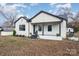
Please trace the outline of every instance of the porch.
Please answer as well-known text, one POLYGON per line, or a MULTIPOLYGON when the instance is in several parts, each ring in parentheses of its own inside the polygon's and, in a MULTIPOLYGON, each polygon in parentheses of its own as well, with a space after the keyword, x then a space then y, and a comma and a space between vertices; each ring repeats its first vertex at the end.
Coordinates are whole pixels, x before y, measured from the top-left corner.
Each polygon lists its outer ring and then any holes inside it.
POLYGON ((61 22, 51 22, 47 23, 35 23, 31 24, 33 25, 33 35, 36 34, 37 31, 38 38, 45 39, 51 39, 55 40, 53 39, 58 40, 62 40, 61 33, 61 22))

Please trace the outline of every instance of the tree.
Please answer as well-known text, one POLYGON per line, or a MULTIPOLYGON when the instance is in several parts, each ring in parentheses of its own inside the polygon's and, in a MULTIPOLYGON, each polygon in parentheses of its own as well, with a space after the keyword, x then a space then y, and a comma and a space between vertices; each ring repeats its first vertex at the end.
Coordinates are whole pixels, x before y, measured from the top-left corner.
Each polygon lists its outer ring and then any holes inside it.
POLYGON ((74 20, 73 17, 73 13, 71 9, 71 5, 69 4, 57 4, 57 9, 56 13, 57 15, 67 19, 70 23, 70 20, 72 19, 73 20, 74 20), (72 18, 71 19, 69 19, 67 18, 72 18))
POLYGON ((79 21, 79 11, 78 11, 74 18, 76 21, 79 21))
POLYGON ((0 10, 0 14, 6 19, 6 23, 5 21, 4 24, 6 27, 8 22, 9 23, 8 26, 14 26, 14 22, 16 19, 18 14, 16 13, 18 12, 7 12, 5 13, 4 11, 0 10))

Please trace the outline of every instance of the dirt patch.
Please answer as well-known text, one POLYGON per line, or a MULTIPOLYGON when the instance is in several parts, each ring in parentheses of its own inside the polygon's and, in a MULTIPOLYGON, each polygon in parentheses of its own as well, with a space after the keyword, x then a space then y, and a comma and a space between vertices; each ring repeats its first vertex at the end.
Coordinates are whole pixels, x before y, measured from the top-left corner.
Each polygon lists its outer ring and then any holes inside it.
POLYGON ((41 40, 43 39, 39 40, 36 40, 24 37, 17 37, 10 36, 6 37, 0 37, 0 55, 5 56, 70 56, 68 55, 74 56, 79 55, 79 42, 64 40, 60 41, 50 40, 41 40))

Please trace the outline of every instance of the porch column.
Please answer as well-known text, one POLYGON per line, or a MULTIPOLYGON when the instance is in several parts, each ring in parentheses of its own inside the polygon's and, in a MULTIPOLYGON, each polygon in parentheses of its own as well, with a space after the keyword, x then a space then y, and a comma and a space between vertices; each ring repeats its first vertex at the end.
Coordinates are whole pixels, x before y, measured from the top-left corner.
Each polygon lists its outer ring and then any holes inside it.
POLYGON ((61 37, 61 23, 59 23, 59 34, 61 37))
POLYGON ((42 31, 43 29, 42 34, 43 36, 44 34, 44 24, 42 25, 43 27, 42 31))

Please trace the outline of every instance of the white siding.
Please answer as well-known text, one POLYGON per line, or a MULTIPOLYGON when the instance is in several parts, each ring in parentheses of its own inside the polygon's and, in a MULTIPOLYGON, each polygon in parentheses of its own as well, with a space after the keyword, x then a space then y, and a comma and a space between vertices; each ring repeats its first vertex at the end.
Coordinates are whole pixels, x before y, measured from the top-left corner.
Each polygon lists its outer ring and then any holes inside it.
POLYGON ((32 23, 36 23, 45 22, 54 22, 59 21, 61 20, 57 18, 44 13, 42 13, 40 14, 33 19, 32 18, 32 23))
POLYGON ((23 35, 28 36, 28 31, 29 27, 28 29, 28 23, 25 19, 21 18, 21 19, 17 21, 15 25, 16 35, 23 35), (25 31, 20 31, 19 29, 19 25, 25 25, 25 31))
POLYGON ((59 35, 59 24, 57 23, 45 23, 45 24, 36 24, 35 29, 35 31, 38 31, 38 35, 42 35, 43 30, 43 25, 44 25, 44 35, 45 35, 48 36, 46 35, 50 36, 52 35, 53 36, 54 35, 55 37, 58 33, 59 35), (52 31, 48 31, 48 25, 52 25, 52 31), (42 30, 42 31, 39 31, 38 29, 39 25, 41 26, 42 30))
POLYGON ((55 35, 59 34, 59 23, 47 23, 45 24, 46 23, 42 24, 36 24, 35 30, 37 30, 38 32, 39 38, 43 39, 47 39, 45 38, 50 39, 55 40, 53 39, 57 40, 55 39, 59 40, 57 39, 61 40, 62 38, 66 38, 66 28, 67 30, 66 25, 66 21, 64 19, 62 23, 61 21, 61 28, 60 26, 61 30, 60 28, 61 32, 61 36, 57 36, 55 35), (42 30, 41 32, 39 31, 38 30, 38 25, 41 25, 43 28, 43 24, 44 26, 44 35, 39 35, 42 34, 42 30), (50 33, 48 30, 48 25, 52 25, 52 31, 50 33))
POLYGON ((61 37, 66 38, 66 28, 67 30, 66 25, 66 21, 64 19, 63 22, 61 24, 61 37))
POLYGON ((59 34, 59 24, 55 24, 51 23, 53 24, 48 23, 50 24, 45 24, 44 27, 44 34, 49 36, 50 35, 54 35, 59 34), (48 25, 52 25, 52 31, 48 31, 48 25))
POLYGON ((35 27, 35 31, 38 31, 39 38, 46 39, 58 40, 62 40, 62 38, 66 38, 66 28, 67 30, 66 26, 66 22, 64 19, 62 23, 61 21, 61 27, 60 26, 61 30, 61 36, 57 36, 55 35, 59 34, 59 23, 55 23, 62 20, 59 19, 57 18, 44 13, 42 13, 40 14, 33 19, 31 20, 33 21, 28 23, 25 19, 21 18, 20 20, 16 22, 15 27, 16 33, 17 35, 21 35, 30 36, 30 33, 34 34, 33 33, 33 27, 34 23, 36 26, 35 27), (19 25, 25 25, 25 31, 19 31, 19 25), (48 25, 52 25, 52 31, 49 32, 48 29, 48 25), (39 31, 38 28, 39 24, 42 28, 42 31, 39 31), (42 33, 43 29, 43 24, 44 26, 44 35, 42 35, 43 31, 42 33), (41 34, 41 35, 40 36, 40 34, 41 34))
POLYGON ((56 37, 58 36, 44 36, 40 35, 39 37, 40 39, 44 39, 47 40, 45 39, 50 40, 62 40, 62 37, 60 36, 56 37))
POLYGON ((31 22, 29 22, 29 28, 28 26, 29 30, 29 35, 30 37, 32 33, 33 35, 33 24, 32 26, 31 22))

